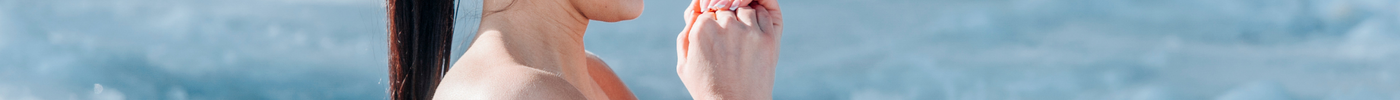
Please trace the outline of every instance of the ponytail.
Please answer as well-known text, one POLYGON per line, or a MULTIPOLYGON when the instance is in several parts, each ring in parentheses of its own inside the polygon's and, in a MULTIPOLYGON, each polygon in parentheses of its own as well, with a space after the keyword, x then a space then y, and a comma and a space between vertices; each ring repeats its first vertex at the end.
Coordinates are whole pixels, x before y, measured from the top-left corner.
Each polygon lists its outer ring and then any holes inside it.
POLYGON ((389 48, 389 72, 390 82, 388 94, 391 100, 420 100, 431 99, 439 82, 445 73, 449 64, 451 51, 450 49, 455 11, 455 0, 387 0, 387 14, 389 18, 388 40, 389 48))

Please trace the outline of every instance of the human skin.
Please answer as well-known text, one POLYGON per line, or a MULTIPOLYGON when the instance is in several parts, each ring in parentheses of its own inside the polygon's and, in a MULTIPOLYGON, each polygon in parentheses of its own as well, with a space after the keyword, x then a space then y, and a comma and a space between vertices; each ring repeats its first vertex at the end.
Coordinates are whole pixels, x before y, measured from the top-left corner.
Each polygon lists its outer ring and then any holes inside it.
POLYGON ((775 0, 760 0, 756 1, 740 0, 735 1, 727 0, 694 0, 685 12, 687 27, 677 37, 678 64, 677 72, 694 100, 764 100, 771 99, 772 89, 778 50, 778 44, 782 34, 782 24, 781 13, 775 0))
POLYGON ((622 83, 603 62, 584 50, 582 38, 590 20, 614 22, 636 18, 642 11, 642 0, 484 0, 482 20, 475 40, 469 48, 447 73, 438 87, 434 99, 453 100, 465 99, 480 100, 553 100, 576 99, 605 100, 611 99, 622 100, 635 99, 622 83))
MULTIPOLYGON (((589 20, 614 22, 636 18, 642 11, 642 0, 484 0, 483 13, 480 29, 472 45, 447 73, 437 89, 434 99, 453 100, 463 99, 484 100, 559 100, 563 99, 618 100, 636 99, 617 78, 602 60, 584 50, 582 39, 589 20)), ((677 44, 696 46, 678 46, 682 63, 677 65, 681 78, 692 95, 698 99, 765 99, 770 99, 774 61, 776 57, 777 38, 781 29, 780 24, 774 24, 773 15, 738 14, 730 13, 686 14, 687 24, 677 44), (762 39, 753 39, 744 35, 722 35, 727 34, 752 33, 756 32, 768 34, 762 39), (727 15, 731 17, 693 17, 698 15, 721 16, 727 15), (718 60, 723 58, 745 59, 744 61, 718 60), (746 45, 749 43, 770 44, 766 45, 746 45), (719 69, 747 68, 732 70, 719 69), (684 38, 692 34, 694 38, 684 38), (755 16, 751 17, 738 17, 734 16, 755 16), (717 20, 727 18, 732 20, 717 20), (741 90, 735 88, 753 89, 741 90)), ((759 10, 750 9, 737 11, 763 13, 759 10)), ((695 8, 698 3, 692 3, 691 8, 695 8)))

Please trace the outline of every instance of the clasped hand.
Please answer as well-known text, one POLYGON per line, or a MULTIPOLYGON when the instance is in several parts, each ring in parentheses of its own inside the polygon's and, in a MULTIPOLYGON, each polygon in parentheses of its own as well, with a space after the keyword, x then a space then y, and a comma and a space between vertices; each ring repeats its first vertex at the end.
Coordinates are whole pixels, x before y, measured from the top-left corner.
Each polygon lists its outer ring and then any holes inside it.
POLYGON ((695 0, 685 12, 687 26, 679 35, 677 39, 678 62, 677 71, 683 82, 694 99, 701 100, 731 99, 750 100, 771 99, 771 95, 778 52, 779 41, 782 35, 782 22, 781 15, 775 0, 740 0, 736 1, 726 0, 695 0))

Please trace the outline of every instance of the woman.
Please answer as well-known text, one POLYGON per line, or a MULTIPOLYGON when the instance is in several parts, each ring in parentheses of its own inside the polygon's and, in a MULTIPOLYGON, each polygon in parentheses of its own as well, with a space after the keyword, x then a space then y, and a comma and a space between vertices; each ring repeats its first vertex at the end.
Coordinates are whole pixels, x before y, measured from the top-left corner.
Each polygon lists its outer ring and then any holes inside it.
MULTIPOLYGON (((537 100, 578 99, 603 100, 612 99, 635 99, 622 83, 601 60, 584 50, 582 38, 590 20, 613 22, 633 19, 640 15, 643 6, 641 0, 484 0, 480 28, 472 45, 443 77, 432 99, 483 99, 490 100, 513 99, 537 100)), ((687 25, 677 38, 678 63, 677 72, 694 99, 739 99, 743 100, 758 99, 771 99, 771 91, 779 37, 781 37, 781 18, 776 1, 772 0, 695 0, 685 12, 684 17, 687 25)))

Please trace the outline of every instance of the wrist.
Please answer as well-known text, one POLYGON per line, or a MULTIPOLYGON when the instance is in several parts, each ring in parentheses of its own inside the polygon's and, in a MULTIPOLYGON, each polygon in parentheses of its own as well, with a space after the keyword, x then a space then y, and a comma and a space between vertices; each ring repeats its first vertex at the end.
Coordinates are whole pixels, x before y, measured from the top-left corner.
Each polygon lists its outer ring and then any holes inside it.
POLYGON ((723 69, 723 67, 711 66, 706 66, 711 64, 698 64, 692 63, 688 65, 679 65, 678 73, 692 98, 696 100, 770 100, 771 96, 773 75, 734 73, 716 73, 719 72, 735 72, 737 71, 715 70, 713 69, 723 69))

